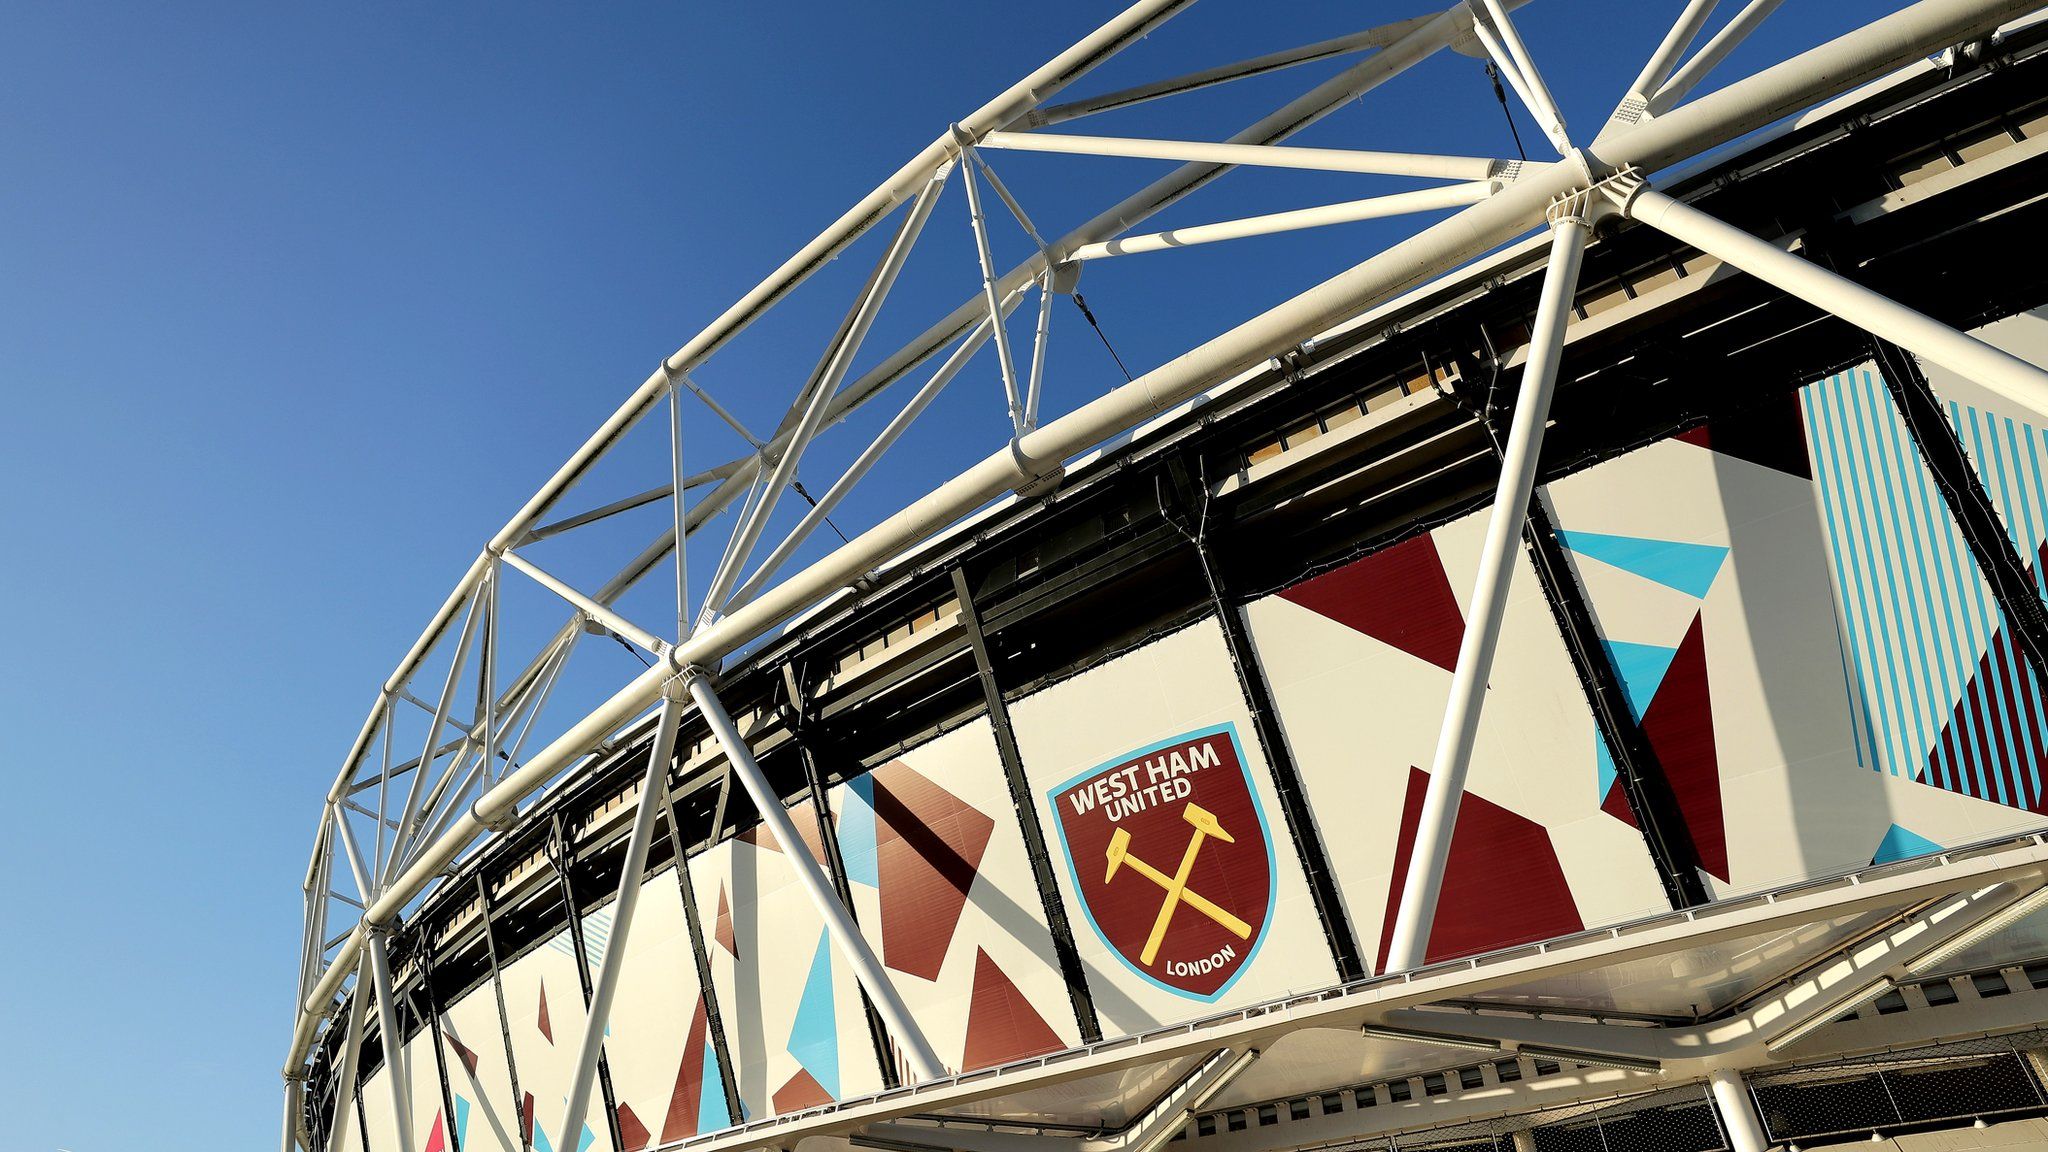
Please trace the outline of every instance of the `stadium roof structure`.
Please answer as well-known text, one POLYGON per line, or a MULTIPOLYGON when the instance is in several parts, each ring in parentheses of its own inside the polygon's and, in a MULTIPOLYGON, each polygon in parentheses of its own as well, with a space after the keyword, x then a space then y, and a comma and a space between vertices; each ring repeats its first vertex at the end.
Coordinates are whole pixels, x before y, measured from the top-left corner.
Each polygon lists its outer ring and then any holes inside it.
MULTIPOLYGON (((1373 434, 1406 441, 1437 477, 1436 506, 1490 504, 1484 550, 1384 974, 976 1072, 949 1074, 820 866, 800 852, 787 859, 906 1065, 900 1087, 687 1138, 687 1149, 784 1147, 815 1137, 904 1152, 941 1148, 1012 1152, 1072 1143, 1089 1152, 1154 1152, 1206 1110, 1288 1104, 1331 1093, 1333 1068, 1357 1085, 1474 1068, 1468 1087, 1425 1102, 1434 1123, 1631 1095, 1679 1078, 1795 1057, 1825 1028, 1830 1050, 1894 1046, 1984 1030, 1986 1021, 1929 1009, 1861 1018, 1860 1009, 1940 975, 2002 968, 2048 954, 2048 839, 2010 837, 1726 900, 1443 964, 1423 961, 1521 529, 1551 424, 1573 436, 1557 374, 1566 344, 1610 369, 1631 359, 1631 328, 1700 310, 1731 364, 1758 342, 1742 324, 1786 300, 1800 312, 1757 322, 1819 371, 1844 356, 1828 339, 1868 331, 2048 419, 2048 372, 1950 326, 2043 295, 2038 274, 1985 277, 1984 299, 1918 299, 1916 238, 1883 232, 1887 214, 1912 206, 2008 239, 2027 222, 2039 150, 2023 142, 1940 186, 1884 198, 1851 222, 1882 256, 1865 276, 1814 233, 1786 236, 1768 203, 1803 156, 1831 147, 1888 148, 1883 121, 1944 100, 1961 107, 1985 75, 2033 65, 2044 41, 2027 0, 1926 0, 1695 99, 1691 91, 1777 4, 1753 0, 1695 50, 1714 3, 1694 0, 1594 131, 1566 127, 1503 0, 1477 0, 1335 40, 1060 103, 1066 88, 1188 5, 1142 0, 954 125, 656 368, 510 520, 492 536, 382 687, 327 796, 304 886, 306 922, 286 1080, 285 1152, 305 1145, 303 1087, 318 1050, 351 1082, 373 1002, 382 1036, 398 1036, 392 932, 432 920, 454 935, 463 882, 488 854, 508 854, 578 791, 608 780, 621 799, 595 832, 622 879, 558 1133, 582 1126, 642 875, 675 808, 638 798, 692 791, 690 775, 737 782, 778 843, 802 839, 760 757, 779 734, 761 711, 728 712, 727 687, 766 653, 839 625, 969 546, 1213 423, 1281 407, 1298 380, 1354 368, 1423 327, 1497 301, 1534 307, 1524 346, 1498 365, 1519 377, 1497 444, 1467 405, 1413 399, 1373 434), (1070 413, 1041 411, 1051 307, 1089 261, 1388 216, 1457 211, 1070 413), (1550 162, 1292 147, 1285 140, 1323 116, 1444 50, 1488 57, 1559 156, 1550 162), (1010 436, 984 459, 801 569, 789 569, 852 488, 986 345, 995 345, 1010 436), (869 231, 887 236, 884 250, 774 430, 758 436, 693 378, 708 359, 869 231), (860 351, 947 183, 959 180, 970 202, 982 291, 858 374, 860 351), (1071 134, 1063 126, 1096 114, 1332 58, 1342 70, 1222 142, 1071 134), (1018 151, 1176 161, 1171 172, 1059 238, 1043 238, 984 154, 1018 151), (1142 232, 1146 219, 1240 166, 1401 178, 1427 187, 1162 232, 1142 232), (1703 252, 1722 266, 1624 314, 1566 331, 1586 263, 1634 246, 1703 252), (919 387, 777 542, 768 531, 813 442, 901 381, 919 387), (610 580, 583 588, 540 566, 534 545, 664 505, 669 523, 610 580), (644 650, 648 669, 566 724, 541 719, 580 638, 595 632, 644 650), (637 494, 572 513, 564 500, 631 429, 665 418, 673 451, 637 494), (530 580, 567 612, 533 651, 500 651, 507 581, 530 580), (706 470, 688 471, 681 450, 684 415, 724 422, 751 450, 706 470), (643 581, 674 582, 674 629, 627 619, 618 602, 643 581), (987 228, 998 211, 1015 217, 1038 251, 1007 272, 995 266, 987 228), (1504 1053, 1550 1060, 1565 1070, 1540 1082, 1505 1082, 1486 1060, 1504 1053), (718 545, 709 587, 690 588, 685 553, 718 545), (418 754, 393 747, 402 716, 427 719, 418 754), (1726 198, 1726 219, 1698 205, 1726 198)), ((1250 504, 1290 532, 1328 503, 1399 491, 1406 476, 1368 471, 1333 489, 1295 456, 1201 485, 1211 499, 1250 504)), ((1214 1136, 1233 1150, 1358 1142, 1372 1125, 1303 1107, 1282 1123, 1214 1136)), ((1389 1128, 1418 1122, 1389 1108, 1389 1128)))

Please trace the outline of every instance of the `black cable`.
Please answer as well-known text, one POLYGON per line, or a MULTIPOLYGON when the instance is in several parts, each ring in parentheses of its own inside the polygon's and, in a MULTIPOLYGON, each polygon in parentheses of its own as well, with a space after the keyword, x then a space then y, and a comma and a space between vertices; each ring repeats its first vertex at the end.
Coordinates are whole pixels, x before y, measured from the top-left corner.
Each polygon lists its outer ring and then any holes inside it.
POLYGON ((1498 71, 1494 63, 1488 61, 1485 65, 1485 72, 1491 83, 1493 92, 1503 111, 1520 158, 1526 162, 1527 157, 1518 133, 1513 115, 1499 77, 1498 71))
MULTIPOLYGON (((791 485, 792 489, 813 508, 817 508, 817 503, 799 481, 792 480, 791 485)), ((849 542, 844 533, 842 533, 827 515, 824 519, 826 524, 839 536, 843 543, 849 542)))
POLYGON ((641 651, 624 638, 614 631, 606 630, 606 634, 642 662, 644 666, 651 667, 651 663, 641 651))
POLYGON ((1093 329, 1125 377, 1128 383, 1134 379, 1116 352, 1080 293, 1076 291, 1071 295, 1086 321, 1093 329))

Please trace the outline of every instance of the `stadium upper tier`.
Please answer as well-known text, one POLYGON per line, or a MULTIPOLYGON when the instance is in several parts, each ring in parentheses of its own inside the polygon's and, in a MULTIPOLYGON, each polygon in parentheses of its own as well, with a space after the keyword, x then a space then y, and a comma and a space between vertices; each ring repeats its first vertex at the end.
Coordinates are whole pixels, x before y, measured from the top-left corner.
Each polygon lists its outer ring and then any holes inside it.
POLYGON ((1706 0, 1691 4, 1604 126, 1566 128, 1512 23, 1546 11, 1483 0, 1302 49, 1058 103, 1057 94, 1185 5, 1141 2, 950 130, 660 367, 486 547, 385 686, 327 797, 305 883, 307 923, 287 1076, 284 1152, 870 1148, 902 1152, 1157 1152, 1170 1140, 1233 1152, 1329 1147, 1737 1149, 2048 1111, 2048 603, 2048 264, 2048 29, 2022 1, 1926 0, 1697 98, 1692 85, 1774 5, 1758 0, 1708 32, 1706 0), (1405 212, 1441 217, 1330 279, 1061 416, 1043 412, 1049 316, 1090 260, 1405 212), (1488 56, 1561 158, 1548 163, 1283 146, 1291 132, 1445 50, 1488 56), (868 230, 876 263, 777 426, 758 436, 690 374, 868 230), (970 361, 1004 381, 1006 444, 834 548, 811 533, 970 361), (966 190, 983 290, 892 354, 856 355, 948 183, 966 190), (1253 75, 1321 64, 1326 78, 1226 144, 1067 134, 1079 118, 1253 75), (1174 172, 1059 238, 1044 238, 986 158, 1002 149, 1178 160, 1174 172), (1143 219, 1239 165, 1423 180, 1368 200, 1144 236, 1143 219), (873 436, 829 487, 799 489, 796 463, 839 422, 873 436), (693 474, 679 451, 685 419, 727 424, 749 449, 693 474), (1037 254, 1003 273, 986 240, 999 214, 1030 232, 1037 254), (1829 1096, 1813 1085, 1881 1084, 1891 1113, 1829 1096), (625 564, 600 583, 578 574, 630 531, 625 564), (893 419, 856 416, 900 381, 917 390, 893 419), (677 539, 719 555, 708 582, 678 556, 677 539), (1882 1079, 1912 1074, 1948 1086, 1922 1102, 1882 1079), (636 487, 602 461, 657 468, 636 487), (643 653, 622 688, 618 645, 643 653), (674 630, 634 622, 654 602, 674 630))

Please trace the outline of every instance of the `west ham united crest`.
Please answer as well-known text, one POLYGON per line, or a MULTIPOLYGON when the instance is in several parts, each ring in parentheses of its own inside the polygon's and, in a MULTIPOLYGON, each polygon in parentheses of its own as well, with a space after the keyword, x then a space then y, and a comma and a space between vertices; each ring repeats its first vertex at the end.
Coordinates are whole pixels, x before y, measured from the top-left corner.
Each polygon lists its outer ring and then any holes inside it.
POLYGON ((1273 905, 1273 850, 1261 807, 1247 775, 1234 726, 1228 724, 1182 735, 1113 760, 1067 781, 1049 794, 1075 884, 1093 928, 1126 964, 1154 983, 1187 997, 1216 1000, 1249 964, 1262 939, 1273 905))

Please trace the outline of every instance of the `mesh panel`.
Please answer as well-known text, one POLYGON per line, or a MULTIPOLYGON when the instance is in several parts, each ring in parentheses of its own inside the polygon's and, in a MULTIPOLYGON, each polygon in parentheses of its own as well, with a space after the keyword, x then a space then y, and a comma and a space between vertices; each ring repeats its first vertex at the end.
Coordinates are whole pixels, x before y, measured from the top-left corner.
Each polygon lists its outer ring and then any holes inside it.
POLYGON ((1537 1112, 1358 1141, 1343 1145, 1343 1152, 1517 1152, 1518 1148, 1533 1148, 1538 1152, 1722 1152, 1728 1147, 1703 1086, 1693 1085, 1613 1100, 1568 1105, 1537 1112), (1518 1132, 1526 1143, 1517 1146, 1518 1132))
POLYGON ((2039 1078, 2048 1056, 2030 1055, 2048 1048, 2048 1033, 2037 1032, 1861 1057, 1755 1078, 1751 1089, 1770 1138, 1779 1141, 1997 1116, 2048 1108, 2039 1078))

